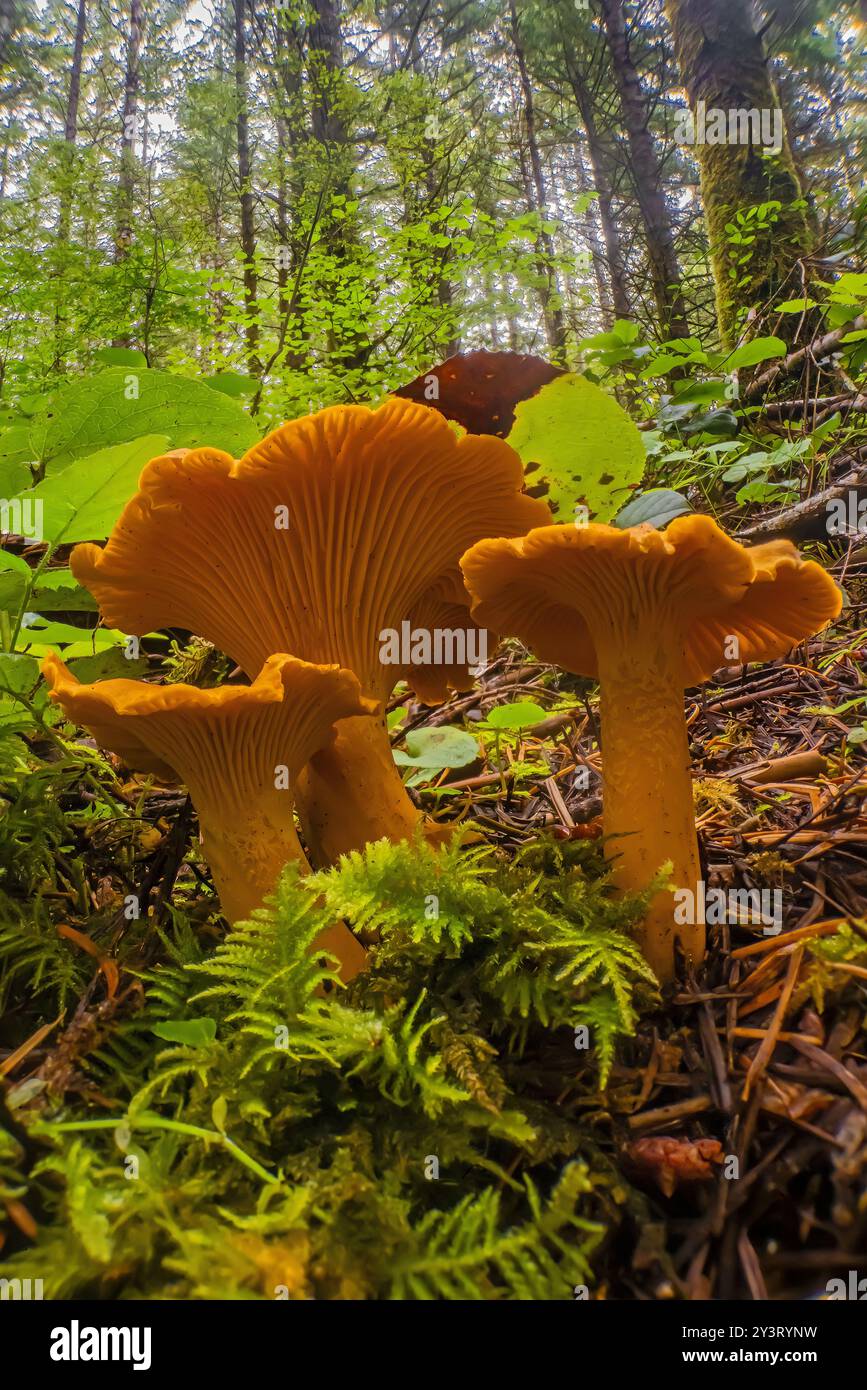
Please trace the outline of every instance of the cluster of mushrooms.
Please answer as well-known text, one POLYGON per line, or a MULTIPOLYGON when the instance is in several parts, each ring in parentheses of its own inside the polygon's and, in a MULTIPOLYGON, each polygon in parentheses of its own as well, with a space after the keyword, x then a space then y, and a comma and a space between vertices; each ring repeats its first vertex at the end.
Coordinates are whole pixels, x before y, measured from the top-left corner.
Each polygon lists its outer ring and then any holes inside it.
MULTIPOLYGON (((683 692, 728 662, 733 637, 742 663, 779 657, 838 615, 840 592, 825 571, 782 540, 746 550, 704 516, 679 517, 667 528, 554 525, 547 503, 525 494, 522 463, 508 443, 488 435, 462 435, 433 408, 394 397, 377 408, 338 405, 284 425, 237 460, 215 449, 179 450, 151 461, 105 546, 78 545, 69 560, 74 576, 94 594, 106 623, 138 636, 171 626, 197 634, 234 659, 252 683, 210 689, 123 679, 82 685, 54 654, 43 663, 51 694, 67 715, 132 769, 185 783, 198 813, 202 843, 227 920, 243 920, 272 891, 287 860, 308 867, 295 827, 296 811, 311 863, 320 868, 382 836, 397 841, 413 836, 421 822, 392 757, 383 708, 396 683, 405 679, 425 704, 473 684, 467 668, 384 665, 379 656, 383 629, 482 627, 521 639, 539 658, 600 682, 605 846, 617 889, 644 891, 664 864, 671 863, 670 886, 653 897, 643 928, 644 953, 661 981, 675 974, 675 942, 696 963, 704 952, 704 923, 675 924, 672 891, 700 881, 683 692)), ((337 958, 344 981, 364 969, 365 951, 342 921, 316 943, 337 958)))

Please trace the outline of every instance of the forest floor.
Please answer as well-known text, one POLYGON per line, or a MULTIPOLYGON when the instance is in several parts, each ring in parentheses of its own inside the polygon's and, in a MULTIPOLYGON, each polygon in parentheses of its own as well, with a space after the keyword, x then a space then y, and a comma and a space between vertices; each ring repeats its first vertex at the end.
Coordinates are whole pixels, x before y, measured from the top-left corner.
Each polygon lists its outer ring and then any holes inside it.
MULTIPOLYGON (((775 905, 771 931, 745 914, 709 927, 706 961, 641 1009, 634 1038, 621 1038, 606 1086, 563 1029, 531 1034, 530 1057, 498 1059, 516 1101, 543 1108, 568 1137, 549 1154, 591 1153, 608 1175, 598 1193, 605 1234, 591 1252, 594 1299, 767 1299, 823 1297, 829 1280, 867 1269, 864 1175, 867 1170, 867 1036, 863 996, 867 982, 867 744, 852 723, 863 717, 867 561, 849 553, 844 577, 848 604, 837 624, 784 661, 727 670, 685 695, 699 831, 707 889, 764 891, 775 905)), ((211 953, 224 936, 206 870, 194 854, 195 820, 186 793, 127 776, 110 757, 112 813, 84 822, 110 785, 79 767, 51 782, 70 751, 49 738, 31 748, 45 762, 38 825, 59 876, 56 892, 42 887, 63 984, 57 1018, 40 1000, 45 982, 36 947, 22 965, 33 973, 33 997, 8 1014, 0 1048, 0 1094, 16 1097, 21 1118, 48 1096, 62 1098, 65 1114, 103 1117, 120 1112, 134 1086, 111 1079, 99 1060, 143 1012, 157 970, 171 964, 171 903, 179 903, 199 947, 211 953), (148 917, 134 930, 119 908, 133 881, 148 917), (79 827, 51 832, 51 801, 79 827)), ((595 686, 537 662, 510 642, 469 692, 432 709, 410 703, 405 691, 391 702, 404 716, 391 735, 396 745, 417 729, 453 725, 481 731, 478 760, 467 767, 412 777, 413 793, 426 814, 469 827, 468 843, 487 841, 507 864, 545 834, 563 842, 600 841, 601 785, 595 686), (485 718, 496 705, 531 700, 551 715, 518 733, 493 739, 485 718)), ((7 1187, 4 1256, 24 1257, 51 1216, 43 1211, 44 1181, 7 1187)), ((86 1260, 77 1288, 108 1293, 140 1257, 132 1245, 97 1274, 86 1260)), ((36 1174, 46 1151, 0 1104, 0 1116, 36 1174)), ((153 1279, 158 1298, 164 1285, 145 1258, 137 1280, 153 1279)), ((498 1181, 501 1191, 524 1162, 519 1152, 498 1181)), ((192 1176, 190 1192, 208 1193, 207 1180, 192 1176)), ((210 1093, 195 1100, 206 1118, 213 1103, 210 1093)), ((286 1141, 272 1130, 273 1145, 266 1166, 286 1141)), ((208 1205, 248 1199, 213 1195, 208 1205)), ((447 974, 431 975, 432 998, 447 974)), ((173 1113, 188 1118, 189 1094, 173 1113)), ((184 1189, 172 1178, 172 1201, 184 1189)))
MULTIPOLYGON (((624 1178, 651 1196, 652 1218, 646 1225, 627 1218, 606 1242, 600 1273, 603 1295, 614 1298, 777 1298, 822 1296, 827 1279, 867 1268, 863 1187, 867 1150, 867 1035, 863 1003, 867 969, 847 959, 849 940, 867 942, 867 764, 842 715, 864 698, 865 604, 853 601, 831 635, 805 643, 795 659, 718 673, 722 680, 686 694, 699 828, 707 888, 778 891, 782 909, 769 930, 748 920, 708 927, 708 954, 702 966, 665 993, 663 1009, 643 1016, 636 1039, 614 1066, 605 1094, 589 1093, 581 1080, 565 1083, 557 1104, 601 1135, 624 1178), (806 947, 822 938, 839 942, 838 959, 811 957, 806 947)), ((575 708, 526 731, 518 748, 506 751, 505 774, 486 766, 444 782, 461 798, 459 816, 477 823, 510 851, 547 828, 563 839, 597 838, 601 831, 595 710, 576 694, 575 708), (552 774, 516 792, 507 763, 548 756, 552 774), (571 784, 580 767, 591 769, 590 793, 571 784)), ((541 700, 569 688, 570 678, 512 652, 491 667, 475 693, 428 712, 418 709, 407 728, 481 717, 505 695, 541 700)), ((867 570, 865 560, 848 568, 847 585, 855 595, 867 570)))

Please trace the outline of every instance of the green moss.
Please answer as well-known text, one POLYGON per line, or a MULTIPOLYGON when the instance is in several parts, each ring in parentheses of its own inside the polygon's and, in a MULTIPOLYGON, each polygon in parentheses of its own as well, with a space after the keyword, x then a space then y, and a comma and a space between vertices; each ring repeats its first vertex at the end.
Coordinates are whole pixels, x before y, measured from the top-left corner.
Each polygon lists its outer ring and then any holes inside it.
POLYGON ((618 1040, 634 1031, 639 1003, 656 999, 652 978, 629 932, 642 913, 643 901, 614 899, 596 847, 542 840, 509 862, 490 850, 434 852, 424 844, 374 844, 331 871, 300 880, 290 866, 270 905, 206 950, 180 912, 162 939, 161 959, 144 973, 145 1007, 106 1014, 99 1039, 70 1056, 65 1083, 11 1089, 8 1106, 33 1153, 0 1127, 0 1190, 43 1214, 35 1242, 2 1262, 5 1277, 43 1278, 46 1298, 95 1295, 187 1298, 568 1299, 576 1284, 592 1284, 592 1260, 610 1218, 609 1174, 575 1117, 576 1096, 596 1104, 618 1040), (309 944, 338 913, 371 943, 371 969, 346 990, 335 988, 336 974, 309 954, 309 944), (165 1044, 155 1030, 167 1020, 194 1041, 165 1044), (576 1047, 577 1025, 586 1026, 589 1047, 576 1047), (567 1074, 571 1080, 569 1104, 557 1100, 567 1074), (183 1029, 197 1018, 214 1026, 183 1029))
POLYGON ((743 333, 745 317, 752 310, 770 309, 785 287, 789 298, 802 291, 800 278, 794 285, 790 277, 797 260, 808 252, 812 238, 780 104, 746 0, 729 0, 721 7, 717 0, 666 0, 679 68, 695 115, 699 101, 705 102, 705 111, 779 111, 784 136, 779 154, 770 155, 759 144, 696 144, 691 147, 700 165, 701 187, 715 280, 720 335, 724 347, 731 347, 743 333), (777 202, 780 208, 750 244, 733 245, 729 231, 739 212, 777 202))

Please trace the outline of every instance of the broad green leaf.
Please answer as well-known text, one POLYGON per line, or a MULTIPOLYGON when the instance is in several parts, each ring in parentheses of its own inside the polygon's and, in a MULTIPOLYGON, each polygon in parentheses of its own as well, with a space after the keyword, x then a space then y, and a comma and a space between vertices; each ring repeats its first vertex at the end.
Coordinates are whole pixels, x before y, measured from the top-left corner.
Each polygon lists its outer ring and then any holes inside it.
POLYGON ((66 624, 47 622, 37 615, 30 614, 26 619, 26 626, 21 628, 18 645, 29 650, 32 655, 40 657, 59 646, 64 646, 64 660, 77 656, 88 656, 125 643, 127 635, 117 630, 103 628, 85 629, 66 624))
POLYGON ((202 1046, 213 1042, 216 1036, 217 1028, 216 1021, 210 1017, 204 1016, 188 1020, 170 1020, 153 1025, 151 1031, 160 1038, 166 1041, 194 1046, 202 1046))
POLYGON ((723 435, 737 433, 739 429, 739 422, 737 416, 727 407, 710 411, 695 418, 683 426, 683 432, 690 435, 701 433, 708 433, 714 435, 723 435))
POLYGON ((0 498, 12 498, 28 487, 32 481, 32 475, 27 462, 14 457, 0 458, 0 498))
POLYGON ((65 543, 102 540, 108 536, 124 505, 136 491, 140 474, 147 462, 165 451, 168 441, 166 435, 148 435, 130 442, 111 446, 72 463, 60 473, 49 476, 23 496, 42 502, 44 535, 55 543, 61 540, 65 543))
POLYGON ((32 576, 32 571, 23 558, 9 551, 0 551, 0 610, 10 613, 17 613, 22 603, 32 576))
POLYGON ((50 392, 44 392, 39 394, 26 397, 21 399, 18 403, 18 408, 19 412, 27 417, 33 417, 45 408, 50 397, 50 392))
POLYGON ((11 551, 4 550, 0 550, 0 571, 12 571, 22 576, 24 580, 27 580, 32 572, 30 567, 24 559, 11 551))
POLYGON ((677 390, 672 397, 672 402, 677 404, 689 402, 706 404, 712 401, 724 399, 726 390, 729 384, 725 379, 714 379, 710 380, 691 382, 687 385, 677 390))
POLYGON ((20 694, 25 694, 36 686, 40 678, 38 661, 28 654, 14 653, 0 653, 0 688, 20 694))
POLYGON ((77 583, 68 568, 43 572, 31 596, 30 607, 37 613, 64 612, 97 612, 96 601, 88 590, 77 583))
POLYGON ((258 430, 242 407, 200 381, 151 370, 134 371, 112 367, 94 377, 75 380, 60 388, 53 396, 46 411, 34 424, 31 442, 38 457, 54 472, 78 458, 84 457, 105 446, 132 441, 152 432, 166 435, 170 448, 212 446, 237 456, 258 440, 258 430))
POLYGON ((422 728, 406 735, 407 753, 397 748, 394 752, 395 762, 401 766, 440 770, 465 766, 479 757, 479 747, 475 738, 464 731, 450 727, 436 728, 422 728))
POLYGON ((775 306, 775 311, 782 313, 800 313, 812 308, 816 307, 816 301, 808 298, 799 298, 782 302, 775 306))
POLYGON ((572 520, 578 506, 586 506, 590 514, 602 522, 610 519, 643 475, 646 459, 641 433, 615 399, 580 375, 566 373, 547 384, 533 397, 518 404, 508 442, 517 451, 525 465, 538 464, 538 471, 528 471, 528 482, 547 484, 546 499, 560 521, 572 520))
POLYGON ((16 424, 0 432, 0 464, 7 462, 29 462, 32 457, 32 449, 30 443, 31 426, 27 424, 16 424))
POLYGON ((94 355, 95 359, 110 366, 131 368, 148 369, 147 356, 141 350, 118 347, 105 347, 97 351, 94 355))
POLYGON ((729 371, 755 365, 768 360, 785 356, 788 349, 784 341, 776 337, 768 336, 755 338, 737 348, 724 359, 725 368, 729 371))
POLYGON ((538 723, 545 719, 546 711, 533 701, 517 701, 493 708, 486 717, 486 723, 491 728, 499 730, 518 730, 538 723))
POLYGON ((146 656, 142 655, 136 658, 126 658, 125 647, 115 646, 88 656, 79 657, 69 662, 69 668, 83 685, 107 679, 135 679, 147 673, 149 663, 146 656))
POLYGON ((692 513, 694 509, 686 498, 679 492, 666 488, 657 488, 648 490, 637 495, 620 511, 614 520, 614 524, 619 528, 624 529, 648 523, 657 529, 662 529, 677 516, 692 513))
POLYGON ((256 390, 259 384, 257 377, 230 371, 225 371, 203 379, 206 385, 212 389, 230 397, 242 397, 252 395, 256 390))
POLYGON ((16 571, 3 569, 0 573, 0 610, 10 614, 19 612, 27 590, 28 578, 16 571))

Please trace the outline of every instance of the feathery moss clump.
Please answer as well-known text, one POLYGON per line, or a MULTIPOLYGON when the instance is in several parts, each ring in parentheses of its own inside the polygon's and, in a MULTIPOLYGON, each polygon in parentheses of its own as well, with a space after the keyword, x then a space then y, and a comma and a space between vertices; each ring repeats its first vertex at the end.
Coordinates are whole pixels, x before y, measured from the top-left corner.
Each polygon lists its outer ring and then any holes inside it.
POLYGON ((43 1278, 46 1297, 561 1299, 592 1282, 592 1255, 604 1237, 616 1190, 609 1167, 559 1097, 568 1084, 587 1101, 598 1096, 620 1035, 633 1032, 638 1004, 653 999, 653 979, 628 931, 642 913, 642 900, 613 900, 593 846, 541 841, 507 864, 491 852, 380 843, 305 881, 288 868, 272 901, 208 952, 184 915, 175 911, 162 963, 143 974, 144 1004, 120 1017, 81 1062, 83 1080, 65 1091, 24 1083, 6 1097, 11 1119, 0 1143, 1 1192, 40 1214, 37 1239, 2 1262, 4 1276, 43 1278), (308 954, 308 945, 340 913, 371 947, 372 967, 347 990, 337 988, 335 970, 308 954), (589 1048, 575 1041, 584 1027, 589 1048))

